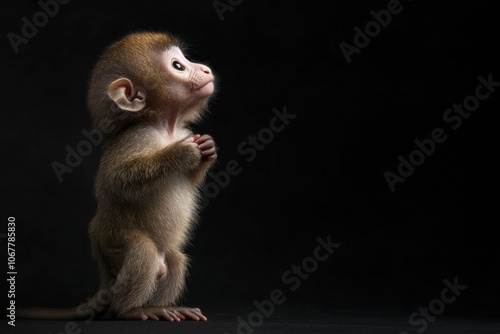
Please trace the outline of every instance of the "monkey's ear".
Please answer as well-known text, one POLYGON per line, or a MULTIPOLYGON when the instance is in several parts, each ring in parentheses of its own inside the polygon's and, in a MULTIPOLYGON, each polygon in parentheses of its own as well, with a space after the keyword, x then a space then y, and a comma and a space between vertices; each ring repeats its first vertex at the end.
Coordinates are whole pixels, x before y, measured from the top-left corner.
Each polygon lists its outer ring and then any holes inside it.
POLYGON ((133 84, 129 79, 125 78, 121 78, 111 83, 107 91, 108 96, 122 109, 127 111, 136 112, 140 111, 145 107, 146 103, 146 92, 144 88, 135 86, 133 84))

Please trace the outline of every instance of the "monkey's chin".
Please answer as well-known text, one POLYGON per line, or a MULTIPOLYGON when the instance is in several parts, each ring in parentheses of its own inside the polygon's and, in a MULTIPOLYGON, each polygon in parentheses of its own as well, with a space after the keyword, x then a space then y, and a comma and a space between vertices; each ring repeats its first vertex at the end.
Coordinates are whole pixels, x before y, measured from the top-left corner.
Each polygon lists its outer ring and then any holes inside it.
POLYGON ((209 82, 203 86, 197 89, 197 95, 201 98, 207 97, 213 94, 214 90, 214 85, 213 81, 211 81, 209 82))

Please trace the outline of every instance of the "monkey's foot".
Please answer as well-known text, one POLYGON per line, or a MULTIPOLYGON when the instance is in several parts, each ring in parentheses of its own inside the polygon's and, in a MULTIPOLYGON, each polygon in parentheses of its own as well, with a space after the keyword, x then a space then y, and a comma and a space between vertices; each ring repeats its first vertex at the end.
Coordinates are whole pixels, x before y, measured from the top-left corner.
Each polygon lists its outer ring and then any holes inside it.
POLYGON ((207 321, 207 317, 203 315, 200 309, 199 308, 179 307, 168 307, 167 309, 175 311, 179 313, 184 317, 180 319, 186 320, 203 321, 207 321))
POLYGON ((130 311, 123 315, 121 318, 127 320, 165 320, 169 321, 176 322, 183 320, 206 321, 207 319, 201 312, 200 308, 174 307, 145 307, 143 308, 137 308, 130 311))

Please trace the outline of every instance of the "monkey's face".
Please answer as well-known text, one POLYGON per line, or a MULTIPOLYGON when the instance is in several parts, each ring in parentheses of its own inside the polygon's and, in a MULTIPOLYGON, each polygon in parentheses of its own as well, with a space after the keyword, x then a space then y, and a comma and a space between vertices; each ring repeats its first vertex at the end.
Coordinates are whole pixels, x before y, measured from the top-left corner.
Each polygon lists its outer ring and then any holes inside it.
POLYGON ((172 47, 164 52, 161 57, 162 66, 165 71, 165 87, 168 92, 172 102, 184 108, 196 105, 205 100, 214 92, 214 77, 209 67, 198 63, 193 63, 186 59, 181 50, 177 47, 172 47))
MULTIPOLYGON (((122 111, 137 113, 137 117, 156 115, 162 116, 179 115, 186 121, 192 121, 196 120, 205 107, 214 90, 214 77, 210 69, 203 64, 193 63, 186 59, 179 47, 172 46, 161 52, 156 51, 152 56, 153 50, 134 49, 130 56, 124 58, 123 64, 117 66, 110 60, 105 65, 109 64, 109 68, 120 67, 124 69, 122 75, 107 86, 107 95, 122 111)), ((119 57, 121 53, 117 51, 115 56, 119 57)), ((98 71, 94 72, 102 74, 98 71)))

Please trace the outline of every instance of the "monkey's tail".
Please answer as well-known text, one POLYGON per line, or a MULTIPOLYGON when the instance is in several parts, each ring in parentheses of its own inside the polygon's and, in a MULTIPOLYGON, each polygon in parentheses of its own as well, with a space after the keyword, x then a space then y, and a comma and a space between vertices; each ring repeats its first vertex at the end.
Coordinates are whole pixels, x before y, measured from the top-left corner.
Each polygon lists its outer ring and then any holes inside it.
POLYGON ((16 317, 20 319, 32 319, 55 320, 91 320, 102 317, 107 311, 107 307, 102 307, 98 310, 90 305, 97 305, 90 302, 97 297, 95 296, 87 302, 75 307, 63 308, 52 308, 40 307, 18 308, 16 311, 16 317))

